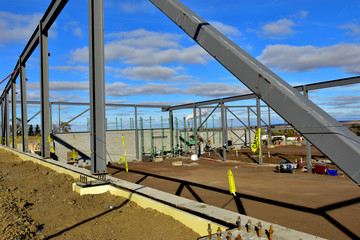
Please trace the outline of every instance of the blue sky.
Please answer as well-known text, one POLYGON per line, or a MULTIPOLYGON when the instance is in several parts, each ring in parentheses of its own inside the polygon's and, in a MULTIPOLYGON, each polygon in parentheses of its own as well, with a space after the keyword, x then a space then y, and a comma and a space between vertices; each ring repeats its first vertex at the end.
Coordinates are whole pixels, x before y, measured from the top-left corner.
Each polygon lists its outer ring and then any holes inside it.
MULTIPOLYGON (((340 1, 292 1, 278 0, 260 1, 182 0, 183 3, 292 85, 299 85, 360 75, 360 21, 358 17, 360 10, 360 2, 356 0, 340 1)), ((104 0, 106 89, 106 101, 114 103, 146 103, 172 105, 248 93, 247 89, 218 63, 214 60, 160 11, 148 1, 137 0, 127 1, 104 0)), ((65 101, 88 102, 88 19, 87 0, 68 1, 63 11, 49 32, 49 51, 52 55, 49 59, 51 101, 65 101)), ((0 0, 0 81, 12 72, 18 58, 48 5, 50 1, 36 0, 8 1, 0 0)), ((339 120, 352 120, 360 118, 360 85, 311 92, 309 98, 339 120)), ((28 100, 39 100, 39 65, 38 48, 27 62, 28 91, 28 100)), ((129 107, 119 109, 108 109, 107 114, 110 123, 114 124, 116 118, 124 118, 124 123, 128 122, 133 113, 129 107)), ((62 107, 62 120, 66 121, 84 109, 84 107, 62 107)), ((139 114, 147 118, 152 114, 159 124, 159 116, 168 117, 157 109, 152 110, 140 109, 139 114)), ((73 123, 76 130, 86 126, 86 114, 73 123)), ((186 117, 192 111, 183 111, 175 113, 178 118, 186 117)), ((39 110, 39 106, 29 106, 29 117, 39 110)), ((255 101, 244 101, 235 105, 253 105, 255 101)), ((236 110, 239 115, 245 114, 242 110, 236 110)), ((54 110, 54 119, 58 112, 54 110)), ((33 124, 39 119, 35 118, 33 124)))

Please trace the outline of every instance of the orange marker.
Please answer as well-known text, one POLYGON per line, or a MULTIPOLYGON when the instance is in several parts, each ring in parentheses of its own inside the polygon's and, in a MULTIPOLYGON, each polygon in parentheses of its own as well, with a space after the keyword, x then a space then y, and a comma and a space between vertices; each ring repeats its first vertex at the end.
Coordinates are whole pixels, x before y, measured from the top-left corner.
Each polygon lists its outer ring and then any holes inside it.
POLYGON ((262 226, 260 220, 257 227, 258 237, 261 237, 261 232, 262 226))
POLYGON ((208 231, 207 229, 208 233, 209 239, 211 239, 212 231, 210 224, 209 222, 208 227, 208 231))
POLYGON ((251 221, 249 218, 247 225, 247 232, 250 233, 251 231, 251 221))
POLYGON ((269 234, 269 240, 270 240, 274 239, 272 238, 273 232, 273 227, 274 226, 270 225, 269 234))
POLYGON ((222 239, 221 238, 221 230, 219 226, 217 232, 218 240, 222 239))
POLYGON ((238 230, 241 230, 241 219, 239 215, 237 220, 236 223, 238 230))

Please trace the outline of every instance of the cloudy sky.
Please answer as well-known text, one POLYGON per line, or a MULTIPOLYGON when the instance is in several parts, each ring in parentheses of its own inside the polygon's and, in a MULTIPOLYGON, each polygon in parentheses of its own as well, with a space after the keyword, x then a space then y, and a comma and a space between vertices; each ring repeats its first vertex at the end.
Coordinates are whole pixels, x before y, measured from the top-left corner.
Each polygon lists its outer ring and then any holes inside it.
MULTIPOLYGON (((360 75, 360 2, 356 0, 349 0, 345 2, 334 0, 323 1, 315 0, 292 1, 288 0, 270 0, 266 1, 254 0, 229 1, 215 0, 182 0, 183 3, 292 85, 299 85, 360 75)), ((149 1, 137 0, 104 0, 106 101, 116 103, 147 103, 171 105, 249 93, 246 88, 154 6, 149 1)), ((49 51, 52 55, 49 59, 51 101, 69 101, 88 102, 88 18, 87 1, 83 0, 69 1, 49 32, 49 51)), ((0 0, 0 81, 12 72, 18 58, 48 5, 50 1, 40 0, 24 0, 10 1, 0 0)), ((339 120, 352 120, 360 118, 360 85, 356 85, 349 87, 340 87, 330 90, 323 90, 310 93, 310 98, 339 120)), ((27 63, 28 93, 28 100, 39 100, 39 57, 37 48, 27 63)), ((132 109, 109 109, 107 118, 113 119, 131 115, 132 109)), ((74 109, 64 108, 62 112, 65 121, 74 115, 74 109)), ((30 106, 29 115, 38 111, 38 106, 30 106)), ((252 100, 235 105, 255 104, 252 100)), ((160 111, 156 109, 150 114, 161 115, 160 111)), ((140 114, 147 115, 148 110, 140 110, 140 114)), ((188 113, 178 113, 181 118, 188 113)))

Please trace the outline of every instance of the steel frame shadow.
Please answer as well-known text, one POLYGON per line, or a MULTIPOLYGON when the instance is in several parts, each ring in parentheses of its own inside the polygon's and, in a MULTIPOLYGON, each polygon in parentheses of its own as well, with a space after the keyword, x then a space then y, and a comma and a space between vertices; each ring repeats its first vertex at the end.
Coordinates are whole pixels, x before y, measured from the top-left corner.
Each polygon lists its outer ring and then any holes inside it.
MULTIPOLYGON (((335 227, 352 239, 359 239, 360 237, 353 232, 344 225, 339 222, 328 214, 327 211, 333 210, 355 204, 360 203, 360 197, 347 200, 317 208, 312 208, 294 204, 251 195, 242 193, 236 192, 236 196, 233 196, 239 213, 246 215, 246 211, 241 201, 241 198, 258 202, 260 202, 289 209, 308 213, 320 216, 324 218, 335 227)), ((227 195, 229 195, 229 191, 222 189, 197 183, 159 175, 154 174, 130 169, 128 169, 129 172, 139 174, 139 175, 145 175, 139 180, 135 183, 139 184, 143 181, 148 177, 152 177, 168 181, 175 182, 180 184, 175 194, 175 195, 180 196, 182 191, 185 186, 198 202, 202 202, 205 203, 200 196, 196 193, 192 187, 196 187, 227 195)), ((109 166, 112 168, 118 170, 110 175, 114 175, 121 172, 126 171, 125 168, 120 167, 116 166, 109 166)))
POLYGON ((75 228, 90 221, 105 215, 111 212, 119 209, 126 205, 126 204, 130 202, 130 199, 125 199, 120 205, 108 210, 94 216, 84 220, 71 226, 64 229, 58 232, 46 237, 45 239, 51 239, 57 237, 62 234, 75 228))

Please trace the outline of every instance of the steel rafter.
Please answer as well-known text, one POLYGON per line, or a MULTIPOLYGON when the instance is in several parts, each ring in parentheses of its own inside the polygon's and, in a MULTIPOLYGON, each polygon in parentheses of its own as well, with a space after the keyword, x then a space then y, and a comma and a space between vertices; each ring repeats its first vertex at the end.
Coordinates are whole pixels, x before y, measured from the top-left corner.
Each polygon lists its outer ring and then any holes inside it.
MULTIPOLYGON (((296 86, 294 86, 294 89, 303 92, 305 88, 307 91, 314 90, 319 90, 327 88, 343 86, 349 85, 356 84, 360 83, 360 76, 356 76, 358 77, 353 77, 340 79, 321 82, 304 85, 296 86)), ((187 109, 192 108, 193 104, 194 104, 199 107, 200 106, 209 105, 216 104, 222 102, 231 102, 251 99, 255 99, 257 97, 256 94, 243 94, 245 95, 240 95, 223 98, 214 99, 193 103, 177 105, 165 107, 163 107, 162 111, 174 110, 187 109)), ((236 107, 238 106, 228 106, 228 108, 231 107, 236 107)), ((238 107, 243 107, 244 106, 240 106, 238 107)))
MULTIPOLYGON (((53 0, 46 11, 41 20, 43 25, 43 31, 47 32, 50 28, 68 1, 69 0, 53 0)), ((37 26, 24 49, 20 57, 22 63, 25 64, 28 59, 39 44, 39 36, 40 38, 39 26, 37 26)), ((19 70, 17 70, 11 77, 6 86, 0 98, 0 100, 3 100, 5 96, 5 92, 9 91, 11 87, 11 82, 15 79, 16 79, 19 74, 19 70)), ((14 70, 19 69, 20 69, 20 62, 18 61, 14 69, 14 70)))
POLYGON ((327 156, 354 181, 360 185, 360 142, 358 137, 315 104, 302 95, 295 89, 265 66, 238 46, 233 42, 188 8, 177 0, 149 0, 155 5, 176 24, 245 85, 258 97, 271 107, 274 111, 294 127, 314 145, 327 156))

